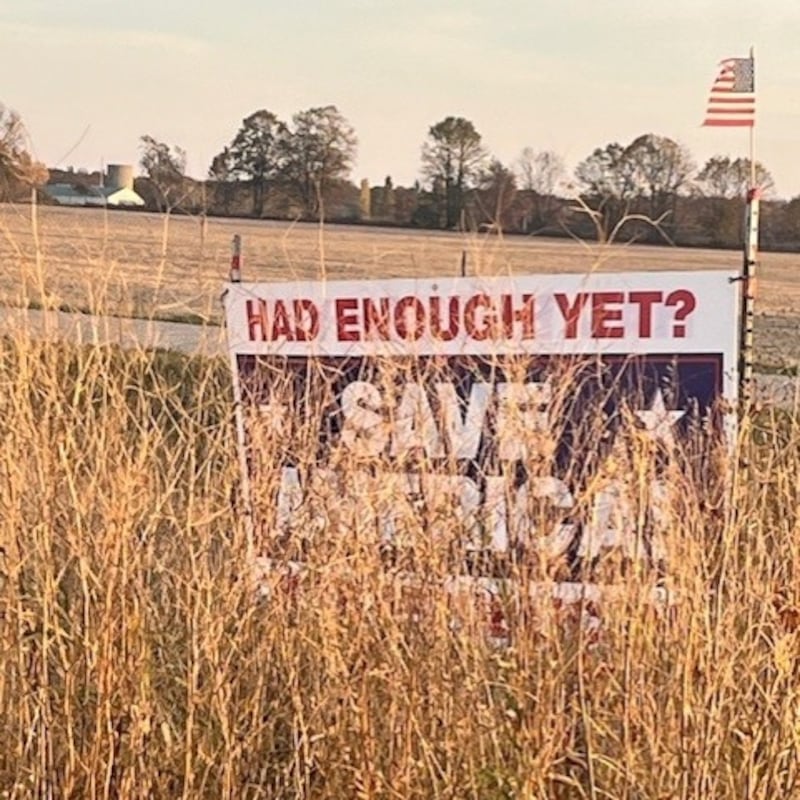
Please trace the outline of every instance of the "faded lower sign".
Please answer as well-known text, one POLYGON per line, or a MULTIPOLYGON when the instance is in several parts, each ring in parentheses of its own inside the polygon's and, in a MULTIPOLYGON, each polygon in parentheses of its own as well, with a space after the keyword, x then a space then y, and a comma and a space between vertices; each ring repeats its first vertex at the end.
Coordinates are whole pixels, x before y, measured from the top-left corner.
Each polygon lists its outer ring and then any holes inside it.
POLYGON ((227 284, 225 304, 236 399, 240 454, 253 547, 259 562, 270 567, 351 563, 376 552, 383 567, 417 577, 435 571, 451 586, 480 585, 489 595, 510 579, 565 601, 585 596, 609 579, 610 561, 646 567, 657 591, 670 570, 670 522, 689 497, 713 503, 724 479, 723 455, 735 428, 737 291, 729 273, 716 271, 314 283, 227 284))

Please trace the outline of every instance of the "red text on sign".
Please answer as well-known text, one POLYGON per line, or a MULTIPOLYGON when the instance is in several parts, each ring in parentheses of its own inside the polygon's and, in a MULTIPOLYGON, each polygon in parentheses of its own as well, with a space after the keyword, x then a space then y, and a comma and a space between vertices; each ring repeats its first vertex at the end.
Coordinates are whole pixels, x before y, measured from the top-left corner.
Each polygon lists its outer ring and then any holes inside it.
POLYGON ((298 299, 290 300, 249 299, 244 303, 248 330, 249 341, 311 341, 317 338, 319 331, 319 311, 311 299, 298 299))
POLYGON ((662 291, 648 290, 644 291, 628 291, 579 292, 572 295, 557 293, 553 296, 563 324, 563 338, 577 340, 588 325, 588 336, 593 339, 618 339, 633 336, 643 339, 651 338, 655 335, 655 321, 658 314, 663 314, 662 320, 674 323, 669 333, 676 338, 686 337, 686 320, 696 307, 696 299, 693 293, 687 290, 677 290, 666 296, 662 291))
POLYGON ((457 296, 443 297, 438 296, 422 297, 409 295, 398 298, 336 298, 334 305, 337 341, 416 341, 425 338, 441 341, 451 341, 460 336, 478 341, 517 338, 524 341, 535 338, 535 319, 534 298, 533 294, 491 296, 482 292, 465 298, 457 296))

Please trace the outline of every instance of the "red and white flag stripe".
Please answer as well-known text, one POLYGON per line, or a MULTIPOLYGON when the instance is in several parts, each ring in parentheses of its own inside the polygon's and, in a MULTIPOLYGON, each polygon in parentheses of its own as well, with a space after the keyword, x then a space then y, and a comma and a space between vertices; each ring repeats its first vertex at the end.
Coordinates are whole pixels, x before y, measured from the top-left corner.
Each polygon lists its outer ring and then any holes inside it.
POLYGON ((703 125, 721 127, 753 127, 755 122, 754 62, 751 58, 729 58, 721 62, 719 72, 711 88, 706 115, 703 125))

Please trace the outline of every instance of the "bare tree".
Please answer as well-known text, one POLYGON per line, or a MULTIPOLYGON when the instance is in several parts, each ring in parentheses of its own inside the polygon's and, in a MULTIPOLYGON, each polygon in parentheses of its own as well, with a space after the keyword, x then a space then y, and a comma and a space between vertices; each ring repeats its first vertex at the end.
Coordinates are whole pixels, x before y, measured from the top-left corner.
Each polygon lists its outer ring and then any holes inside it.
POLYGON ((172 147, 147 135, 140 137, 142 152, 140 166, 159 194, 161 210, 169 212, 176 208, 186 196, 187 192, 186 168, 187 162, 186 152, 181 148, 176 146, 172 147))
POLYGON ((566 169, 562 158, 553 151, 535 151, 529 147, 525 147, 516 163, 516 172, 521 183, 521 188, 525 194, 524 202, 525 214, 524 228, 527 232, 533 227, 537 229, 544 228, 555 222, 556 214, 561 205, 557 195, 559 187, 566 175, 566 169))
POLYGON ((26 132, 20 116, 14 111, 0 104, 0 198, 5 199, 11 197, 22 187, 34 188, 46 182, 48 177, 48 172, 44 165, 34 159, 28 151, 26 132))
POLYGON ((638 230, 657 231, 663 236, 667 235, 662 224, 667 217, 674 214, 678 194, 690 186, 694 165, 687 150, 667 137, 646 134, 636 138, 627 147, 615 142, 597 149, 576 168, 576 177, 584 190, 582 209, 591 206, 594 221, 606 239, 612 231, 619 232, 620 223, 624 220, 634 222, 643 217, 659 224, 655 225, 638 226, 638 230))
MULTIPOLYGON (((746 158, 740 158, 732 159, 726 156, 717 155, 709 159, 697 176, 698 185, 702 193, 708 197, 732 199, 744 197, 751 180, 751 161, 746 158)), ((765 166, 760 162, 755 163, 756 184, 767 197, 774 190, 774 181, 772 176, 765 166)))
MULTIPOLYGON (((720 246, 734 246, 744 240, 744 216, 745 196, 751 181, 751 167, 750 160, 745 158, 732 159, 726 156, 717 155, 709 159, 697 176, 697 187, 704 198, 701 209, 702 223, 711 243, 720 246)), ((757 186, 768 196, 774 188, 774 182, 770 172, 758 161, 755 168, 757 186)), ((765 225, 765 234, 770 228, 765 225)))
POLYGON ((626 155, 626 148, 618 143, 611 143, 602 148, 597 148, 583 161, 576 168, 575 175, 583 190, 585 206, 593 209, 595 223, 605 239, 618 224, 630 212, 630 205, 635 195, 635 185, 632 166, 626 155))
POLYGON ((529 147, 525 147, 522 152, 517 162, 517 173, 520 179, 522 189, 535 192, 540 195, 551 196, 555 194, 561 181, 566 177, 566 171, 563 159, 556 153, 552 151, 535 151, 529 147))

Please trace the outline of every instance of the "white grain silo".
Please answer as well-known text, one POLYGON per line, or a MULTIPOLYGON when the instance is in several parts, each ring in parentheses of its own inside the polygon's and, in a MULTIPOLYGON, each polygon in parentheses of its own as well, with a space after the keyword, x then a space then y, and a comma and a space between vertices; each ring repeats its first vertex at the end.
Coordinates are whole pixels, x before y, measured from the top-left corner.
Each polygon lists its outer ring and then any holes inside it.
POLYGON ((107 188, 133 190, 134 182, 134 174, 132 165, 124 164, 109 164, 107 170, 107 175, 105 184, 107 188))

